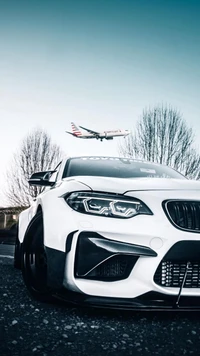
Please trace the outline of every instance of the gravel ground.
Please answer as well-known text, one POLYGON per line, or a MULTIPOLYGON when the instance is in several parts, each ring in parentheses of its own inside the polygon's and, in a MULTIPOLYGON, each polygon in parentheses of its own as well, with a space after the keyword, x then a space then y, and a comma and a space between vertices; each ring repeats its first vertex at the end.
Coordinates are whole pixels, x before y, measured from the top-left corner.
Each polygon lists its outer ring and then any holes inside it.
POLYGON ((53 304, 43 304, 33 300, 29 297, 22 280, 21 272, 13 269, 13 259, 0 256, 0 356, 21 356, 36 355, 45 356, 52 355, 56 356, 73 355, 120 355, 124 356, 131 355, 137 356, 154 355, 195 355, 200 356, 200 313, 172 312, 128 312, 69 307, 63 303, 57 302, 53 304))

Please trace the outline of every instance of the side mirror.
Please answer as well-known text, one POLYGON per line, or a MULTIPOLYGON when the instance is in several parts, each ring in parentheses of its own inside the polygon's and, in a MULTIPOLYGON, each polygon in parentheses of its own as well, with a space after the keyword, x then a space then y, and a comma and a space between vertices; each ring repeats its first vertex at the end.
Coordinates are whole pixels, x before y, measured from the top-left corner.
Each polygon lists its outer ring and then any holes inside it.
POLYGON ((51 171, 46 171, 33 173, 28 181, 29 184, 31 185, 46 186, 50 186, 54 185, 55 182, 49 181, 50 178, 53 173, 57 171, 53 170, 51 171))

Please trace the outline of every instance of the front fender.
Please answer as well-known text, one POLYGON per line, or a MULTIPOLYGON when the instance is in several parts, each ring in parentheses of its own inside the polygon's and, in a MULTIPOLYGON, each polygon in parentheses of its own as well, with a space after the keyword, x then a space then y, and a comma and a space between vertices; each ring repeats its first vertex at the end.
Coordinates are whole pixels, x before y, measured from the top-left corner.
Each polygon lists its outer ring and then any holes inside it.
POLYGON ((35 205, 26 209, 19 214, 19 220, 18 225, 19 223, 19 229, 18 236, 20 243, 23 243, 25 234, 28 226, 31 220, 35 214, 35 205))

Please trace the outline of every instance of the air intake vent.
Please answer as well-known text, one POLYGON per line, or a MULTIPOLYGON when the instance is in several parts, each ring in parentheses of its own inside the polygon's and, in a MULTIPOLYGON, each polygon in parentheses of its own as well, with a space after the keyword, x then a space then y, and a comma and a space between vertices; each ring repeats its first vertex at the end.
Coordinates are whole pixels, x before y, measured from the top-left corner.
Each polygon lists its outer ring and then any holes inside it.
POLYGON ((163 202, 163 207, 165 212, 171 223, 175 225, 178 228, 187 231, 199 233, 200 231, 200 202, 198 201, 184 201, 181 200, 177 201, 167 201, 163 202))
POLYGON ((136 262, 138 258, 138 256, 118 255, 117 255, 110 258, 99 265, 95 268, 89 273, 87 274, 86 278, 104 281, 113 281, 120 280, 124 279, 128 277, 136 262))
MULTIPOLYGON (((163 287, 173 287, 180 288, 181 284, 183 280, 186 269, 187 262, 185 261, 165 261, 163 260, 160 264, 154 276, 154 279, 155 283, 163 287)), ((190 263, 186 279, 184 284, 184 288, 200 288, 200 261, 198 262, 194 262, 190 263)))

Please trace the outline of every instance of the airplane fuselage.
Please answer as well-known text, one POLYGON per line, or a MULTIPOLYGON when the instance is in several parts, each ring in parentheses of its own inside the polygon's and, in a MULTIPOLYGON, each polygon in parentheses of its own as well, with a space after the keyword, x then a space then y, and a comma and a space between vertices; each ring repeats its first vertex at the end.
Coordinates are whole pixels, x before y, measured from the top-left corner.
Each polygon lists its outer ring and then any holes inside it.
POLYGON ((103 139, 107 139, 107 140, 115 138, 113 137, 127 136, 130 132, 127 130, 109 130, 111 131, 106 131, 102 132, 97 135, 91 134, 89 133, 85 134, 83 133, 78 135, 74 134, 75 137, 80 138, 87 139, 94 138, 102 140, 103 139))
POLYGON ((130 131, 128 130, 124 130, 120 129, 107 131, 99 132, 94 131, 81 126, 77 127, 74 123, 70 123, 72 124, 72 132, 65 131, 68 133, 74 136, 75 137, 85 139, 91 139, 95 138, 98 140, 99 138, 102 142, 103 139, 110 140, 114 138, 114 137, 118 137, 122 136, 124 137, 130 134, 130 131), (82 128, 83 130, 83 131, 79 129, 82 128))

